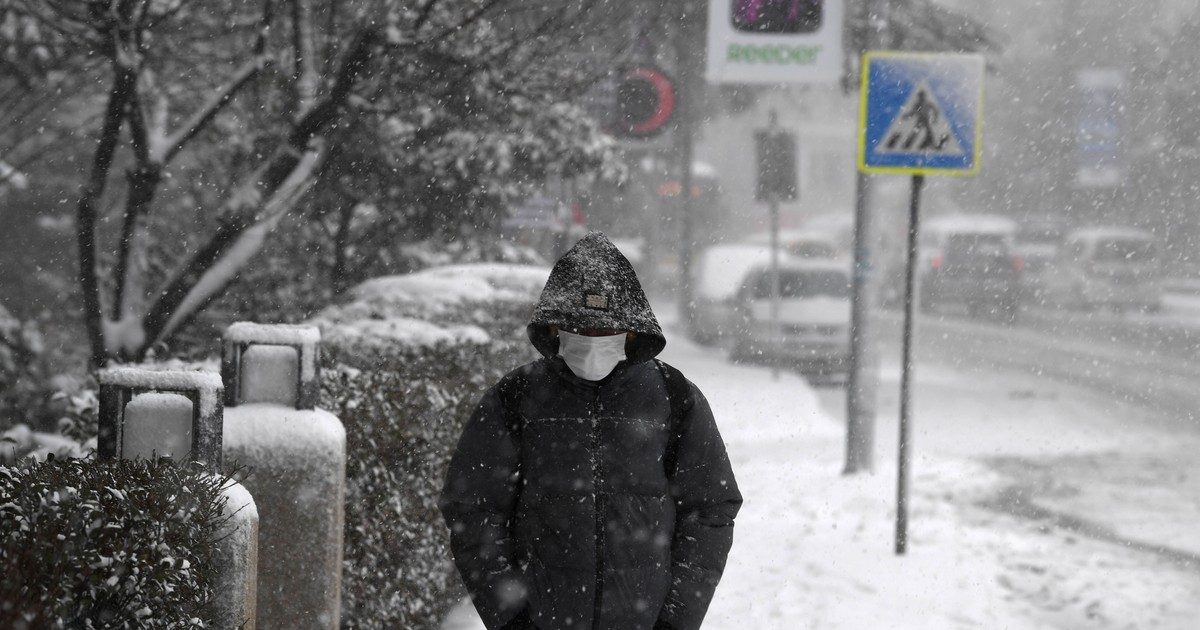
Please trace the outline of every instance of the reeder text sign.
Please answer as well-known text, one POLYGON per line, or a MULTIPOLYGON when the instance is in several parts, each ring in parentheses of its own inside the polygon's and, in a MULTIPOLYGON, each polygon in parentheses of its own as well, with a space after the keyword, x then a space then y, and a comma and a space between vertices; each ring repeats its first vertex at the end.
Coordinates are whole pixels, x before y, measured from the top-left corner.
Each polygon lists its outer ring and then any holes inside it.
POLYGON ((732 83, 777 84, 833 82, 842 78, 842 41, 844 0, 709 0, 707 71, 708 81, 716 83, 732 83))

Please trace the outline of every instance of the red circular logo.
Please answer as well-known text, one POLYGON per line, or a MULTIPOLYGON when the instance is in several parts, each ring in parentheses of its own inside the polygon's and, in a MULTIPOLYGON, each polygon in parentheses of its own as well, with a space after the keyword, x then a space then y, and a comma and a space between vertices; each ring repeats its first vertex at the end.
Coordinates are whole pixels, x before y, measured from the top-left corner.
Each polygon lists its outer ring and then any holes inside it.
POLYGON ((625 72, 616 88, 616 106, 614 132, 619 135, 638 138, 652 137, 662 132, 669 122, 676 107, 676 96, 673 82, 663 71, 651 67, 635 67, 625 72))

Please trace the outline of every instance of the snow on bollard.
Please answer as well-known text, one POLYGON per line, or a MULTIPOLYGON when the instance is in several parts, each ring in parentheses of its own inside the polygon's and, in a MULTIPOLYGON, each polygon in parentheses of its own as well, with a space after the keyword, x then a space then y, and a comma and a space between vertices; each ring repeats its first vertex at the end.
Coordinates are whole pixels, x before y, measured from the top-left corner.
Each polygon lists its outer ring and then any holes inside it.
POLYGON ((274 403, 292 407, 296 406, 298 398, 298 379, 285 376, 299 373, 299 353, 296 348, 276 345, 252 345, 243 352, 241 365, 242 371, 241 403, 245 404, 260 403, 274 403))
POLYGON ((341 580, 345 470, 345 431, 340 421, 330 413, 314 408, 319 394, 319 331, 312 327, 239 323, 231 325, 225 333, 222 373, 225 383, 225 405, 224 446, 226 458, 254 471, 245 483, 255 497, 260 511, 258 601, 258 628, 335 628, 339 625, 341 580))
MULTIPOLYGON (((134 368, 110 368, 97 373, 100 385, 98 457, 102 459, 168 456, 174 459, 198 462, 214 474, 220 474, 222 465, 223 405, 223 386, 219 375, 209 372, 153 370, 134 368)), ((258 514, 253 497, 241 484, 229 479, 223 490, 226 500, 225 513, 229 517, 214 549, 212 576, 214 588, 213 617, 218 628, 255 628, 258 514)))
POLYGON ((101 370, 98 374, 100 389, 98 419, 99 430, 98 453, 100 458, 134 458, 156 452, 164 454, 173 449, 183 451, 170 454, 177 459, 184 457, 202 464, 215 473, 220 472, 222 461, 222 402, 223 386, 219 376, 210 372, 154 370, 124 367, 101 370), (181 408, 178 403, 182 399, 191 404, 181 408), (186 417, 181 416, 181 410, 186 408, 186 417))
POLYGON ((191 451, 193 412, 193 402, 181 394, 151 392, 134 395, 125 408, 121 452, 125 458, 149 458, 156 455, 180 459, 191 451))
POLYGON ((218 536, 219 541, 214 550, 214 565, 221 568, 213 578, 214 598, 212 606, 212 617, 217 628, 256 630, 256 603, 258 552, 259 516, 254 499, 246 487, 230 479, 224 490, 226 501, 223 514, 227 520, 218 536))
POLYGON ((225 401, 227 406, 265 402, 280 404, 302 410, 314 409, 319 396, 319 329, 308 326, 274 325, 239 322, 228 327, 224 336, 224 350, 222 358, 222 376, 225 386, 225 401))

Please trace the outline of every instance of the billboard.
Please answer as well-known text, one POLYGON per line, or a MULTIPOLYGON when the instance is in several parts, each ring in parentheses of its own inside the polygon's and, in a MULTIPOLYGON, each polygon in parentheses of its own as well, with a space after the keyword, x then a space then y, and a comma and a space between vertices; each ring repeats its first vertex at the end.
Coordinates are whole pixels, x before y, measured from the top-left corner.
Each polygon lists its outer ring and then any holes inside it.
POLYGON ((842 77, 842 39, 844 8, 844 0, 709 0, 707 78, 712 83, 735 83, 774 84, 836 82, 842 77))

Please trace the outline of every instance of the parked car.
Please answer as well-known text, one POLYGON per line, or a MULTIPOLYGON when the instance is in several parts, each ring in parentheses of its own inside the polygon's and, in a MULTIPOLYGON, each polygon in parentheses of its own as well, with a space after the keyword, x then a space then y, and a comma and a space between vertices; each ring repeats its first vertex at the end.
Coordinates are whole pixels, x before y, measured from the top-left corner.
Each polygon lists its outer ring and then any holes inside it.
POLYGON ((744 244, 723 244, 709 247, 697 258, 693 271, 694 309, 685 320, 690 339, 703 344, 715 344, 723 340, 732 338, 732 334, 740 322, 737 310, 739 293, 753 268, 769 264, 771 252, 769 246, 744 244))
POLYGON ((1054 261, 1069 229, 1063 220, 1050 218, 1021 222, 1016 238, 1016 254, 1025 262, 1021 277, 1021 298, 1024 303, 1039 305, 1043 304, 1048 300, 1047 289, 1048 279, 1055 271, 1054 261))
POLYGON ((853 209, 847 208, 836 208, 803 221, 800 228, 803 232, 818 235, 832 242, 836 251, 835 258, 840 258, 848 260, 853 257, 853 249, 855 237, 855 219, 853 209))
POLYGON ((730 357, 737 361, 759 361, 788 365, 806 373, 827 374, 843 373, 848 370, 850 350, 850 275, 845 266, 831 261, 805 261, 793 259, 781 265, 779 274, 780 306, 778 322, 771 322, 772 276, 769 266, 758 266, 750 272, 739 295, 738 308, 741 324, 735 328, 736 335, 730 357))
MULTIPOLYGON (((838 258, 841 253, 835 238, 824 233, 802 230, 782 230, 779 237, 781 250, 791 256, 799 258, 818 259, 831 259, 838 258)), ((770 246, 770 237, 769 233, 757 233, 744 240, 747 244, 770 246)))
POLYGON ((954 215, 932 219, 922 228, 919 240, 918 273, 920 290, 919 303, 924 312, 934 312, 946 305, 964 306, 970 316, 991 316, 1009 322, 1016 320, 1019 303, 1020 277, 1025 262, 1013 252, 1017 224, 1008 218, 986 215, 954 215))
POLYGON ((1115 309, 1137 308, 1147 311, 1158 311, 1161 307, 1163 289, 1157 239, 1150 233, 1140 230, 1122 227, 1094 227, 1070 232, 1054 263, 1054 273, 1049 275, 1048 289, 1056 302, 1075 308, 1088 309, 1104 306, 1115 309))

